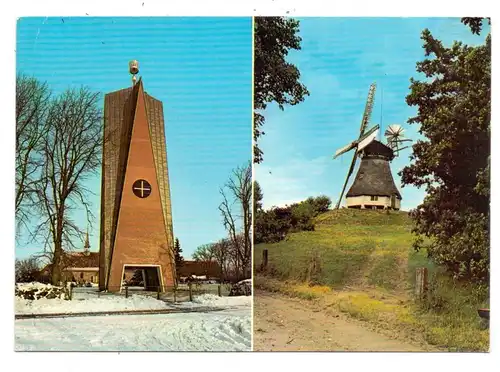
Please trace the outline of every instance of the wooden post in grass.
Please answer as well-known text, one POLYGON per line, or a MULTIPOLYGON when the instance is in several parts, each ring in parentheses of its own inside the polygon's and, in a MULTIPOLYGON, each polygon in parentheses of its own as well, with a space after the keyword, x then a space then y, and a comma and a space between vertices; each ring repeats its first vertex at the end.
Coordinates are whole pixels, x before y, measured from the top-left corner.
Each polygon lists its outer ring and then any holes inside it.
POLYGON ((423 267, 425 268, 417 268, 416 271, 416 277, 415 292, 417 299, 421 300, 425 297, 428 287, 428 272, 427 268, 423 267))
POLYGON ((72 300, 73 298, 73 288, 70 284, 69 291, 69 300, 72 300))
POLYGON ((125 297, 128 298, 128 286, 126 286, 125 289, 125 297))
POLYGON ((221 297, 222 297, 221 292, 221 284, 219 284, 218 287, 218 296, 221 297))
POLYGON ((266 249, 264 249, 262 253, 262 258, 261 271, 265 271, 263 270, 267 269, 268 261, 268 250, 266 249))
POLYGON ((192 284, 190 281, 188 286, 189 288, 189 299, 192 303, 193 300, 192 293, 192 284))
POLYGON ((177 287, 175 285, 173 289, 173 293, 174 303, 178 302, 176 300, 176 291, 177 287))

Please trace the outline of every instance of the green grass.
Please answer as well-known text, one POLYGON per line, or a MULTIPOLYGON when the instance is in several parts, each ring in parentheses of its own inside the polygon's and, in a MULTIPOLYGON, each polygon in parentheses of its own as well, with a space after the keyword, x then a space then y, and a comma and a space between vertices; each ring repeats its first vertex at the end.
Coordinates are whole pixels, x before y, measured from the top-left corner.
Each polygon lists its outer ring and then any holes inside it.
MULTIPOLYGON (((392 259, 386 257, 394 257, 407 254, 407 247, 412 242, 409 233, 411 226, 406 213, 402 212, 393 212, 389 214, 382 211, 363 211, 342 210, 328 212, 317 217, 315 231, 294 233, 289 235, 287 240, 274 244, 260 244, 255 246, 255 258, 256 266, 260 265, 263 248, 269 251, 269 270, 273 276, 283 280, 309 281, 311 262, 315 260, 319 261, 319 273, 315 273, 313 283, 321 285, 329 285, 333 287, 343 286, 361 275, 367 265, 375 264, 377 270, 387 267, 392 259)), ((372 276, 375 282, 381 282, 375 271, 372 276)), ((397 286, 398 283, 387 283, 382 280, 384 286, 397 286)))
POLYGON ((369 283, 373 285, 389 289, 395 289, 400 282, 401 276, 399 270, 400 263, 397 256, 389 253, 385 253, 378 258, 374 264, 368 275, 369 283))
POLYGON ((453 351, 489 351, 489 328, 477 315, 477 308, 489 307, 488 294, 484 288, 471 284, 463 284, 453 281, 443 270, 428 260, 425 250, 416 253, 412 247, 413 237, 411 233, 412 223, 407 213, 366 210, 343 210, 328 211, 316 218, 315 231, 294 233, 289 235, 286 240, 275 244, 257 244, 254 249, 256 269, 260 267, 263 248, 268 250, 269 263, 266 272, 258 272, 254 280, 257 287, 279 292, 306 299, 323 299, 335 308, 356 318, 371 322, 384 329, 397 330, 404 334, 421 336, 427 343, 453 351), (415 282, 415 270, 419 267, 428 267, 430 286, 427 300, 417 303, 412 296, 415 282))

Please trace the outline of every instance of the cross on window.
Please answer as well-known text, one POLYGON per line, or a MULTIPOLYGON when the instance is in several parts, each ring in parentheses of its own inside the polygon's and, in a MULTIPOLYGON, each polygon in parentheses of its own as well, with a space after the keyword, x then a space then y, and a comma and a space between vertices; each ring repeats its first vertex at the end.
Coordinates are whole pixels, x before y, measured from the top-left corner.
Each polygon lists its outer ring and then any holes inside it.
POLYGON ((135 181, 133 185, 133 191, 135 195, 141 198, 145 198, 148 197, 151 193, 151 185, 146 181, 141 179, 136 181, 135 181))

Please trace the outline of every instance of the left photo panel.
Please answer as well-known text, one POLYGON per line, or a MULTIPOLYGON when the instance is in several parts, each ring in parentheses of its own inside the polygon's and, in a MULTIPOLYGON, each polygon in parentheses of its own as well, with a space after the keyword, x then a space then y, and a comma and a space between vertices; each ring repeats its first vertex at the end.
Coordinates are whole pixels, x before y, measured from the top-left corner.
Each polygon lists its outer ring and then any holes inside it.
POLYGON ((252 18, 63 17, 19 18, 18 22, 16 55, 15 296, 15 351, 252 351, 252 162, 252 18))

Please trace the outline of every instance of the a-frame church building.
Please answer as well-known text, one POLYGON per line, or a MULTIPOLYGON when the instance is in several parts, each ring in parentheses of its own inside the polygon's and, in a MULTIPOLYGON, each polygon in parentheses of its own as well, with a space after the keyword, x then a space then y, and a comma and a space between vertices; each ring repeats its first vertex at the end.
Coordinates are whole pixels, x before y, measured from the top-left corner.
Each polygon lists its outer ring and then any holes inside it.
POLYGON ((138 71, 138 62, 132 61, 130 71, 134 75, 132 87, 113 92, 105 95, 104 112, 104 137, 101 194, 101 220, 99 266, 99 289, 114 292, 122 291, 122 282, 127 270, 142 270, 145 289, 163 291, 174 285, 175 269, 173 250, 173 233, 170 192, 167 161, 163 108, 162 102, 147 94, 141 78, 135 83, 135 75, 138 71))

